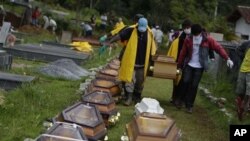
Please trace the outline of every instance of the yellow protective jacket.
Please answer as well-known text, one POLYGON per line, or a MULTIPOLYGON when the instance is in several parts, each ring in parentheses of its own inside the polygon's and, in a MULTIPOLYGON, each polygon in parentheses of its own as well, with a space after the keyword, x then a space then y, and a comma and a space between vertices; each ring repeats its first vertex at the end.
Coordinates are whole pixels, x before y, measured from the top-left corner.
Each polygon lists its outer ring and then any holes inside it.
POLYGON ((250 72, 250 48, 249 48, 246 53, 240 68, 240 72, 250 72))
MULTIPOLYGON (((121 81, 130 82, 132 81, 133 72, 134 72, 135 61, 137 52, 137 48, 138 38, 136 25, 133 25, 132 28, 134 28, 130 37, 127 43, 125 51, 123 57, 121 61, 121 66, 119 70, 119 74, 118 77, 121 81)), ((152 32, 148 26, 147 28, 147 46, 145 62, 144 71, 144 77, 146 77, 146 75, 149 63, 150 55, 155 55, 156 49, 156 47, 152 32)))
POLYGON ((113 30, 110 32, 112 36, 116 34, 122 29, 125 27, 124 23, 122 21, 117 23, 116 24, 113 30))
POLYGON ((175 39, 172 43, 167 53, 167 56, 172 57, 175 59, 176 62, 177 60, 178 49, 179 43, 179 37, 175 39))

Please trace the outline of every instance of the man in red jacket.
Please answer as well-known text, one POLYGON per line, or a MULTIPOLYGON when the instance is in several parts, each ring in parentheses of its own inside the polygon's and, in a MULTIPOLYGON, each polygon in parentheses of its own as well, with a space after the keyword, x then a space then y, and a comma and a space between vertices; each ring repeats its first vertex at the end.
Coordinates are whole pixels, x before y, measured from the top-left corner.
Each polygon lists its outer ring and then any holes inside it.
POLYGON ((226 52, 219 43, 215 41, 212 37, 208 35, 204 32, 202 32, 202 27, 198 24, 194 24, 191 28, 191 36, 187 37, 184 41, 183 47, 181 51, 180 55, 178 59, 178 68, 182 70, 183 70, 182 83, 183 83, 181 87, 180 88, 180 94, 185 95, 184 100, 179 102, 185 102, 187 110, 188 113, 192 113, 192 109, 195 99, 197 91, 198 86, 204 70, 206 71, 208 68, 209 49, 213 50, 216 52, 227 61, 227 65, 230 69, 231 68, 233 67, 233 63, 226 52))

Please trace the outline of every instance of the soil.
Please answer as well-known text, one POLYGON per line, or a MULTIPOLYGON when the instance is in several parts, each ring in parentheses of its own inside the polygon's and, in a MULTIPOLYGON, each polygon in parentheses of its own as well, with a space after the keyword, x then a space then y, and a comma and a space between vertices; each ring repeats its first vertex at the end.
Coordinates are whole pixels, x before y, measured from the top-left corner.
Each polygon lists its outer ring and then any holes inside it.
POLYGON ((49 31, 44 29, 40 27, 29 25, 25 25, 23 26, 18 28, 18 31, 28 33, 32 33, 36 34, 47 33, 49 34, 50 32, 49 31))

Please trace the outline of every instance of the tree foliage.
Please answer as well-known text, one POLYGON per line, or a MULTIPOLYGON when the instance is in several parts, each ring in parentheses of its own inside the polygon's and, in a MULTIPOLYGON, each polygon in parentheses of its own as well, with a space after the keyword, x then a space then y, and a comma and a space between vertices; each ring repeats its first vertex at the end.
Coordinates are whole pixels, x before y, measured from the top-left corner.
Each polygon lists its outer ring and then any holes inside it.
POLYGON ((193 22, 202 24, 209 30, 216 30, 213 28, 222 28, 217 26, 223 25, 225 24, 218 24, 218 18, 222 22, 226 23, 225 18, 221 18, 229 15, 234 9, 238 5, 250 5, 250 1, 242 0, 181 0, 52 0, 54 1, 48 0, 42 0, 45 2, 52 4, 60 4, 60 5, 70 9, 75 9, 78 7, 82 8, 91 7, 95 9, 101 13, 111 12, 117 16, 125 17, 129 19, 133 18, 135 14, 140 13, 144 15, 148 18, 150 24, 159 24, 163 29, 168 30, 171 28, 177 29, 184 19, 188 18, 192 20, 193 22), (215 18, 216 7, 217 9, 217 18, 215 18))

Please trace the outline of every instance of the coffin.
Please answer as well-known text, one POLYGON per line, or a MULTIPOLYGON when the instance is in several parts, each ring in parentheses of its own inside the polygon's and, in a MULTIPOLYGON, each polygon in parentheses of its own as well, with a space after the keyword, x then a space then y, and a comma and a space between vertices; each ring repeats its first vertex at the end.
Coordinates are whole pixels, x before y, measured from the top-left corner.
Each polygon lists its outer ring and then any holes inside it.
POLYGON ((121 94, 121 89, 119 85, 120 84, 116 82, 111 80, 103 79, 94 79, 88 86, 86 90, 87 93, 90 93, 97 90, 98 91, 108 92, 113 96, 111 97, 117 96, 121 94))
POLYGON ((98 73, 97 71, 96 78, 98 79, 102 79, 115 80, 113 81, 117 80, 118 72, 119 71, 112 69, 107 68, 100 70, 98 73))
POLYGON ((98 91, 94 91, 91 93, 83 95, 82 100, 85 102, 90 103, 96 105, 96 106, 100 112, 103 118, 105 125, 108 126, 115 123, 119 118, 118 114, 118 110, 117 109, 114 101, 110 93, 106 92, 98 91))
POLYGON ((100 113, 96 106, 92 104, 83 102, 79 102, 69 107, 62 111, 62 113, 54 120, 58 121, 72 123, 74 123, 82 127, 82 129, 88 139, 92 141, 93 140, 97 140, 102 139, 106 136, 107 132, 104 122, 100 113))
POLYGON ((162 55, 159 55, 155 56, 154 60, 153 77, 163 78, 168 79, 176 79, 177 73, 177 64, 174 59, 174 58, 162 55))
POLYGON ((62 122, 56 122, 47 132, 36 139, 38 141, 71 141, 75 140, 80 141, 89 141, 83 132, 83 131, 81 127, 75 124, 68 123, 62 122))
POLYGON ((174 121, 166 116, 161 114, 145 113, 143 113, 139 115, 134 117, 134 118, 130 123, 126 124, 126 129, 129 140, 130 141, 179 141, 180 139, 180 131, 176 126, 174 121))

